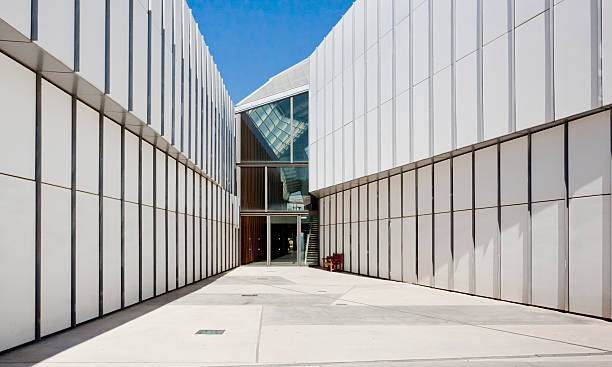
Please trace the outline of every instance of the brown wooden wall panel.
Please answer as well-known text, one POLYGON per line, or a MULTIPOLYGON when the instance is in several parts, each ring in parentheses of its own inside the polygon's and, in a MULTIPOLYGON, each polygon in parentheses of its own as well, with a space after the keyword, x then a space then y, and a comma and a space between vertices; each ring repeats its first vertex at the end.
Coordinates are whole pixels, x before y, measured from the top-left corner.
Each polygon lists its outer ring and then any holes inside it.
POLYGON ((242 265, 253 262, 266 260, 266 216, 245 216, 241 218, 241 228, 242 234, 241 239, 241 243, 242 265))

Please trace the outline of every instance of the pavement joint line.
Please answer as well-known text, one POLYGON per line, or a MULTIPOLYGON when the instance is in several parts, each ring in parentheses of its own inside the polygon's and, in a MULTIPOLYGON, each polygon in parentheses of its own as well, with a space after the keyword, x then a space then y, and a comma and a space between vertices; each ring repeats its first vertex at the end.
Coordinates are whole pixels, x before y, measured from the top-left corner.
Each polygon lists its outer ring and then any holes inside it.
POLYGON ((259 363, 260 345, 262 328, 263 318, 263 313, 264 305, 262 304, 261 306, 259 318, 259 325, 257 338, 256 351, 256 363, 259 363))
POLYGON ((612 356, 612 352, 606 352, 602 353, 571 353, 563 354, 559 353, 541 354, 530 354, 510 356, 477 356, 438 358, 423 358, 401 359, 393 359, 363 360, 359 360, 336 362, 304 362, 286 363, 280 362, 276 363, 254 364, 246 364, 232 365, 236 367, 259 366, 263 367, 268 366, 274 366, 278 367, 289 366, 331 366, 352 365, 358 363, 386 363, 390 364, 419 363, 444 362, 459 362, 463 361, 467 362, 476 361, 503 360, 507 360, 537 358, 560 358, 583 357, 591 357, 612 356))
MULTIPOLYGON (((383 309, 387 311, 397 312, 415 315, 428 318, 449 322, 453 322, 460 325, 470 326, 483 329, 520 336, 541 340, 560 343, 588 349, 597 350, 604 353, 612 353, 612 351, 607 349, 575 343, 555 339, 532 335, 495 328, 483 325, 475 324, 449 318, 445 318, 428 314, 411 311, 407 311, 394 309, 383 306, 371 305, 363 302, 347 300, 342 298, 348 291, 344 293, 341 297, 337 298, 324 294, 315 292, 311 293, 269 284, 263 284, 271 287, 295 292, 297 293, 313 295, 326 298, 332 299, 336 301, 340 300, 378 309, 383 309)), ((246 282, 256 283, 245 279, 246 282)))

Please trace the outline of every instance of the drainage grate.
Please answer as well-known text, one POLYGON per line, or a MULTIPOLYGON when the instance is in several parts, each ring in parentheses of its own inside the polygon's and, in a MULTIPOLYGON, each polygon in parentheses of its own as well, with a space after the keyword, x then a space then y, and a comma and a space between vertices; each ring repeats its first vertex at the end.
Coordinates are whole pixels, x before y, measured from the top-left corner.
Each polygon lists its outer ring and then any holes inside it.
POLYGON ((195 334, 204 335, 220 335, 224 333, 225 331, 225 329, 200 329, 202 330, 198 330, 195 334))
POLYGON ((247 297, 254 297, 259 295, 256 294, 243 294, 240 296, 247 297))

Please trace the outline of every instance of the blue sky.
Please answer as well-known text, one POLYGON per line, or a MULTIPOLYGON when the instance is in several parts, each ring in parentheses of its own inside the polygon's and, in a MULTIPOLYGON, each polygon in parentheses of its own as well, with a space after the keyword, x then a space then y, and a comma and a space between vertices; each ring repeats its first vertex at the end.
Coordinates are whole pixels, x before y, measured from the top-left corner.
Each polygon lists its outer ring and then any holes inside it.
POLYGON ((220 71, 234 103, 238 102, 264 83, 272 76, 309 56, 316 47, 352 4, 353 0, 187 0, 200 29, 220 71))

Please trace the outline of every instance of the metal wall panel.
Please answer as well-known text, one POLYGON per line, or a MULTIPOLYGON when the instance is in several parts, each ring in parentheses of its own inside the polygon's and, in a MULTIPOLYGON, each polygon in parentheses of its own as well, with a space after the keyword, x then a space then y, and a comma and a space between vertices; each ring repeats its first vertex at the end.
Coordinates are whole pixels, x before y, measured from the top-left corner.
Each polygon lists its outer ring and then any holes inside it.
POLYGON ((430 120, 429 97, 429 86, 427 81, 424 81, 413 88, 413 112, 413 161, 421 160, 430 156, 430 120))
POLYGON ((472 212, 471 211, 459 211, 453 213, 453 242, 454 246, 453 259, 453 289, 462 292, 472 292, 472 271, 474 260, 474 243, 472 235, 472 212))
POLYGON ((102 92, 105 88, 105 46, 105 20, 106 4, 105 0, 90 0, 80 2, 80 24, 85 25, 80 27, 79 32, 79 72, 90 82, 102 92))
POLYGON ((12 157, 12 159, 1 159, 0 164, 0 172, 27 178, 34 179, 35 149, 35 124, 36 82, 34 73, 4 55, 0 52, 0 68, 3 80, 0 84, 0 109, 4 117, 0 120, 0 126, 3 132, 4 142, 0 147, 0 154, 4 157, 12 157), (19 84, 19 88, 12 87, 19 84), (20 126, 19 130, 13 126, 20 126))
POLYGON ((162 209, 156 209, 156 244, 155 271, 156 275, 155 282, 155 295, 156 295, 166 292, 166 268, 167 264, 166 251, 166 230, 165 226, 166 220, 166 212, 162 209))
POLYGON ((133 104, 132 109, 135 115, 143 121, 147 121, 148 84, 148 9, 144 7, 137 0, 133 4, 133 50, 132 48, 133 65, 132 76, 133 74, 132 96, 133 104))
POLYGON ((432 166, 430 165, 418 169, 417 176, 418 181, 417 185, 418 199, 418 206, 417 204, 418 215, 427 214, 432 213, 432 197, 433 193, 432 170, 432 166))
POLYGON ((343 138, 344 148, 344 162, 343 166, 344 170, 344 181, 349 180, 355 178, 355 173, 353 169, 355 164, 355 159, 353 153, 355 147, 353 137, 354 139, 353 125, 352 121, 343 127, 344 134, 343 138))
POLYGON ((137 303, 139 300, 139 262, 140 258, 139 247, 139 223, 138 204, 126 202, 124 208, 125 212, 124 241, 124 284, 125 294, 124 296, 125 306, 137 303))
MULTIPOLYGON (((450 65, 451 61, 451 55, 452 17, 452 0, 432 1, 433 34, 433 70, 435 74, 442 69, 450 65)), ((461 3, 457 7, 463 6, 461 3)))
POLYGON ((42 185, 41 210, 41 239, 41 335, 47 335, 66 328, 70 326, 71 316, 71 225, 70 190, 48 185, 42 185))
POLYGON ((124 177, 125 200, 134 203, 138 203, 139 199, 139 138, 129 131, 125 131, 125 147, 124 162, 125 166, 124 177))
POLYGON ((402 215, 403 217, 416 215, 416 180, 415 176, 416 170, 412 170, 402 174, 402 215))
MULTIPOLYGON (((451 181, 450 160, 445 160, 438 163, 434 164, 434 183, 433 187, 434 195, 434 212, 437 213, 450 211, 451 207, 451 181)), ((428 189, 428 187, 423 187, 424 191, 428 189)))
POLYGON ((480 208, 491 207, 497 205, 497 146, 492 146, 490 147, 476 151, 474 159, 474 167, 475 203, 476 208, 480 208))
POLYGON ((527 293, 528 289, 525 289, 526 281, 530 277, 531 269, 526 261, 531 255, 529 244, 530 235, 529 224, 530 219, 527 204, 502 207, 501 210, 501 298, 507 300, 518 302, 527 301, 527 293))
POLYGON ((395 144, 396 165, 400 165, 410 162, 411 139, 410 124, 410 93, 407 91, 402 94, 397 96, 394 102, 395 104, 396 136, 407 137, 402 142, 402 144, 395 144))
POLYGON ((5 6, 0 9, 0 18, 1 18, 28 38, 30 38, 31 30, 31 1, 19 1, 21 2, 16 2, 10 6, 5 6))
POLYGON ((110 91, 111 97, 125 108, 129 107, 128 106, 129 64, 129 2, 124 0, 110 0, 110 91))
MULTIPOLYGON (((478 4, 478 0, 461 0, 461 6, 455 6, 455 24, 456 59, 458 60, 477 49, 478 45, 477 44, 478 4)), ((459 77, 460 73, 457 74, 459 77)))
POLYGON ((389 262, 390 266, 389 271, 389 275, 390 279, 400 281, 402 280, 402 250, 403 252, 402 243, 402 218, 396 218, 394 219, 390 219, 389 226, 389 262))
POLYGON ((495 266, 496 248, 499 242, 499 233, 497 219, 497 208, 489 208, 487 209, 478 209, 475 213, 475 256, 474 260, 475 274, 475 294, 491 297, 495 296, 496 282, 496 270, 495 266))
POLYGON ((141 259, 142 263, 141 280, 142 278, 141 295, 143 300, 152 297, 154 294, 154 280, 153 273, 155 265, 154 260, 154 238, 155 234, 153 230, 153 213, 154 209, 152 207, 143 205, 141 209, 142 211, 142 224, 141 233, 142 237, 141 241, 142 245, 141 259))
MULTIPOLYGON (((410 65, 410 19, 405 18, 395 27, 395 59, 396 65, 410 65)), ((399 95, 406 91, 411 87, 410 82, 410 67, 397 67, 395 76, 396 90, 397 95, 399 95)))
MULTIPOLYGON (((551 65, 547 64, 551 56, 547 46, 547 25, 550 21, 551 14, 547 12, 539 15, 518 27, 515 32, 516 92, 516 129, 521 130, 552 119, 552 112, 548 101, 551 95, 549 75, 547 68, 551 65)), ((528 3, 537 4, 536 0, 528 3)), ((519 8, 517 3, 515 8, 519 8)))
POLYGON ((610 263, 610 196, 595 196, 594 197, 571 199, 569 205, 569 311, 593 315, 610 317, 609 302, 606 308, 605 297, 610 295, 609 281, 610 263))
MULTIPOLYGON (((477 141, 478 133, 478 117, 479 113, 478 88, 478 58, 476 52, 471 54, 457 61, 456 64, 455 80, 456 90, 461 92, 456 94, 456 133, 457 147, 463 147, 472 144, 477 141)), ((457 38, 457 47, 459 47, 459 38, 457 38)), ((460 6, 457 11, 464 8, 460 6)), ((475 37, 472 42, 475 44, 475 37)))
POLYGON ((103 121, 103 192, 104 196, 120 199, 121 195, 121 129, 119 125, 105 117, 103 121))
POLYGON ((0 327, 3 331, 0 335, 0 349, 7 349, 34 339, 35 289, 35 184, 32 182, 0 174, 0 212, 2 216, 0 223, 0 276, 0 287, 3 291, 3 295, 0 299, 0 327))
POLYGON ((450 68, 446 68, 433 76, 433 144, 433 153, 438 154, 452 150, 453 145, 452 130, 452 76, 450 68))
POLYGON ((78 101, 77 102, 76 149, 76 189, 91 193, 98 193, 99 176, 99 113, 78 101))
POLYGON ((428 78, 429 74, 429 7, 430 1, 421 4, 412 12, 412 42, 413 58, 412 62, 413 72, 413 86, 428 78))
POLYGON ((168 240, 167 253, 167 268, 168 290, 172 290, 176 288, 177 280, 177 238, 176 240, 177 232, 176 226, 177 220, 177 214, 173 211, 168 211, 168 231, 167 236, 168 240))
POLYGON ((390 267, 389 263, 390 259, 389 254, 390 249, 389 246, 389 226, 390 224, 388 219, 384 219, 382 220, 378 220, 378 262, 377 266, 378 270, 378 277, 386 279, 390 279, 390 267))
POLYGON ((568 0, 555 4, 554 9, 554 84, 555 106, 555 118, 559 119, 592 108, 591 101, 591 54, 593 45, 591 43, 591 10, 583 0, 568 0))
POLYGON ((99 211, 98 196, 80 192, 76 192, 76 215, 77 217, 76 228, 76 322, 79 323, 89 320, 98 316, 99 278, 99 243, 98 239, 99 227, 99 211))
POLYGON ((432 241, 433 231, 432 221, 433 219, 431 214, 427 215, 422 215, 418 217, 417 226, 417 246, 418 256, 417 260, 418 270, 417 274, 418 284, 432 286, 434 285, 434 278, 432 258, 433 254, 433 245, 432 241))
POLYGON ((509 10, 507 0, 488 0, 483 3, 482 8, 483 16, 483 43, 485 44, 490 42, 508 31, 510 27, 507 14, 509 10))
POLYGON ((453 255, 451 251, 451 241, 452 236, 451 227, 451 213, 434 214, 434 229, 435 233, 434 250, 434 282, 435 286, 444 289, 453 289, 453 272, 454 268, 453 259, 453 255))
POLYGON ((527 203, 528 195, 528 137, 524 137, 516 139, 500 144, 500 181, 501 205, 507 205, 527 203))
POLYGON ((121 204, 119 200, 104 197, 103 202, 103 266, 103 310, 104 314, 117 310, 121 307, 121 204))
MULTIPOLYGON (((142 184, 141 186, 142 204, 149 206, 153 206, 153 181, 156 179, 153 175, 153 167, 157 162, 153 162, 153 149, 154 149, 152 145, 143 140, 142 143, 142 163, 141 168, 142 184)), ((163 191, 163 185, 162 188, 163 191)))
POLYGON ((483 46, 483 57, 483 108, 484 130, 484 138, 488 139, 509 133, 509 91, 510 85, 507 77, 499 77, 509 75, 508 35, 506 34, 483 46))
POLYGON ((541 201, 555 199, 563 199, 565 195, 564 160, 564 126, 559 126, 536 133, 532 135, 531 151, 532 177, 531 185, 533 201, 541 201))
POLYGON ((417 254, 416 243, 417 236, 416 231, 416 218, 414 217, 402 218, 402 281, 410 283, 417 283, 417 273, 416 269, 417 259, 416 252, 417 254))
POLYGON ((38 0, 38 41, 40 45, 59 59, 62 63, 70 68, 74 68, 74 8, 75 10, 74 0, 38 0))
POLYGON ((565 245, 566 241, 565 206, 562 200, 532 204, 532 229, 532 304, 554 308, 563 307, 566 295, 561 292, 565 287, 564 271, 565 265, 565 245))
POLYGON ((380 122, 379 127, 380 135, 379 140, 380 138, 380 164, 379 169, 384 170, 392 168, 394 164, 393 158, 394 150, 394 140, 393 113, 393 101, 391 100, 380 107, 380 122))
POLYGON ((185 217, 184 213, 177 213, 177 241, 176 246, 177 265, 178 275, 177 282, 178 288, 186 284, 186 228, 185 217))
POLYGON ((41 153, 44 158, 42 162, 42 182, 63 186, 67 188, 71 186, 71 121, 72 117, 70 96, 44 80, 42 82, 42 115, 41 119, 42 143, 42 152, 41 153))
POLYGON ((569 193, 570 197, 590 195, 610 194, 611 163, 610 158, 610 112, 607 111, 568 123, 569 193))

